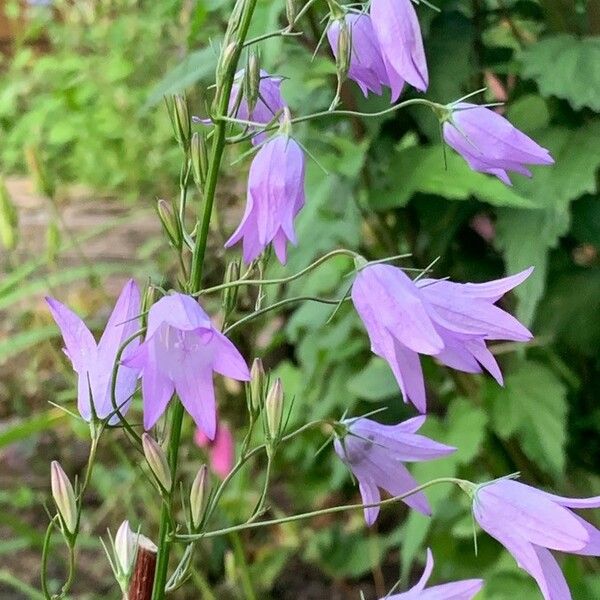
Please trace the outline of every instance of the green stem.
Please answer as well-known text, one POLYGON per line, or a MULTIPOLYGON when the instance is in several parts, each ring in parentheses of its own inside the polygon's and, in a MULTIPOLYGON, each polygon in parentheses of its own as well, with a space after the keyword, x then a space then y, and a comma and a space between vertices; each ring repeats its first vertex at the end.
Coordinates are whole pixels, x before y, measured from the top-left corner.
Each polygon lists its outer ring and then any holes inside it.
POLYGON ((299 296, 282 300, 271 305, 263 308, 248 315, 226 328, 223 332, 226 335, 237 327, 266 313, 278 309, 287 305, 303 301, 313 301, 325 304, 337 305, 350 298, 334 299, 329 299, 310 296, 299 296))
POLYGON ((229 535, 231 540, 234 554, 239 573, 242 586, 246 600, 256 600, 256 597, 250 576, 249 570, 243 547, 238 533, 234 532, 229 535))
POLYGON ((368 504, 358 503, 332 507, 318 510, 265 521, 245 523, 221 529, 206 532, 198 534, 184 534, 176 535, 175 539, 180 542, 186 542, 225 535, 235 532, 262 527, 266 527, 310 519, 318 516, 337 513, 352 510, 383 506, 390 504, 395 503, 435 485, 442 483, 451 483, 459 486, 468 482, 460 479, 448 477, 443 477, 432 480, 413 489, 405 493, 376 503, 368 504))
POLYGON ((52 533, 55 526, 55 523, 58 517, 56 515, 50 522, 47 528, 43 543, 40 572, 42 592, 46 600, 51 600, 52 596, 48 588, 47 577, 47 569, 48 557, 51 541, 52 533))
POLYGON ((273 285, 289 283, 305 275, 333 257, 343 255, 353 258, 359 255, 355 252, 347 249, 336 249, 324 255, 300 271, 292 275, 287 277, 263 280, 254 280, 241 278, 237 280, 204 289, 197 293, 196 296, 217 292, 232 287, 236 287, 246 285, 273 285))

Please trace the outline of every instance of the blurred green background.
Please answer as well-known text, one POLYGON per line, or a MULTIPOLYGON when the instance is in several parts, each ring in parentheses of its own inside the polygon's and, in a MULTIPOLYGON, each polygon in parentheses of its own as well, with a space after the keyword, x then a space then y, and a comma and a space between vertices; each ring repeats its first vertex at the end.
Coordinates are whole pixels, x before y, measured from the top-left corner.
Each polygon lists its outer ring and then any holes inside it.
MULTIPOLYGON (((287 274, 303 267, 320 254, 342 245, 361 251, 369 260, 410 251, 406 266, 425 267, 436 258, 435 275, 477 282, 535 265, 535 274, 504 302, 537 336, 531 345, 500 344, 494 347, 506 375, 505 389, 487 377, 465 375, 424 360, 431 414, 423 432, 460 449, 448 458, 413 467, 419 481, 455 474, 478 482, 520 470, 524 481, 573 496, 600 495, 600 208, 598 173, 600 162, 600 0, 438 0, 441 13, 419 6, 431 81, 427 97, 445 103, 485 86, 482 101, 503 102, 507 118, 553 152, 556 166, 535 168, 532 180, 515 175, 513 188, 471 170, 450 150, 445 161, 437 121, 421 107, 376 119, 322 120, 300 126, 294 132, 328 173, 310 160, 307 176, 307 203, 298 220, 299 247, 291 251, 287 274)), ((74 377, 61 353, 58 332, 43 305, 43 294, 52 293, 100 328, 125 276, 176 286, 177 265, 154 216, 155 199, 178 193, 178 152, 162 102, 163 95, 187 90, 194 114, 206 115, 217 50, 232 3, 219 0, 59 0, 48 3, 1 2, 0 135, 0 456, 0 598, 38 598, 39 554, 47 519, 43 505, 49 501, 49 460, 58 459, 72 476, 85 465, 87 426, 48 403, 74 409, 74 377)), ((481 597, 487 600, 540 600, 539 590, 492 539, 479 534, 479 556, 474 555, 471 517, 465 499, 447 487, 428 491, 435 511, 431 520, 398 506, 384 510, 376 526, 367 532, 359 512, 201 544, 193 579, 177 598, 359 599, 380 597, 400 576, 407 585, 421 569, 427 545, 435 551, 435 581, 482 576, 488 581, 481 597)), ((312 419, 389 407, 379 418, 393 423, 413 414, 402 402, 388 367, 370 354, 366 335, 351 307, 345 305, 328 325, 331 307, 313 304, 254 323, 235 337, 246 357, 260 356, 283 379, 288 398, 295 397, 290 427, 312 419)), ((159 505, 136 467, 138 459, 119 430, 105 434, 84 520, 76 598, 119 598, 97 537, 127 518, 147 536, 156 536, 159 505)), ((270 502, 275 515, 359 499, 350 477, 329 449, 315 456, 326 434, 314 431, 295 441, 278 456, 270 502)), ((286 77, 282 92, 295 115, 326 109, 335 90, 335 67, 325 45, 311 59, 322 33, 326 2, 317 2, 300 25, 303 36, 262 43, 263 68, 286 77)), ((229 150, 217 200, 218 223, 212 231, 207 276, 210 283, 220 283, 227 260, 221 244, 236 224, 243 206, 248 159, 236 162, 246 147, 229 150)), ((348 289, 350 264, 341 257, 287 288, 269 291, 269 300, 299 294, 340 295, 348 289)), ((217 519, 224 525, 245 517, 257 500, 260 462, 238 476, 217 519)), ((562 564, 576 600, 600 598, 600 566, 597 559, 568 557, 562 564)), ((219 382, 220 410, 241 439, 246 416, 241 390, 219 382)), ((259 0, 251 36, 285 25, 283 1, 259 0)), ((193 444, 191 422, 185 421, 182 477, 188 485, 205 454, 193 444)), ((364 99, 351 81, 342 93, 345 106, 374 112, 386 106, 389 98, 364 99)), ((50 565, 57 586, 65 572, 58 541, 50 565)), ((252 308, 253 297, 244 293, 239 300, 239 315, 252 308)), ((206 306, 218 319, 219 299, 206 306)), ((273 276, 284 271, 271 264, 273 276)))

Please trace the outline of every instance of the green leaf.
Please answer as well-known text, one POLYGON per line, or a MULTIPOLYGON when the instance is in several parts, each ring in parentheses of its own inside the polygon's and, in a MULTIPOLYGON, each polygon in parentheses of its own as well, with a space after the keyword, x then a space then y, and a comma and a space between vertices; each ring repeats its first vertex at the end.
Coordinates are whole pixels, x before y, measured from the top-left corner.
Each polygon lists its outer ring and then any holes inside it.
POLYGON ((419 192, 441 196, 451 200, 466 200, 474 197, 495 206, 526 207, 534 206, 528 199, 493 177, 471 170, 464 160, 450 149, 446 150, 447 162, 447 169, 444 163, 444 152, 441 145, 413 147, 398 152, 392 161, 393 171, 381 184, 375 185, 370 200, 373 209, 380 210, 405 206, 414 194, 419 192))
POLYGON ((23 440, 33 435, 43 431, 49 430, 55 427, 57 423, 66 418, 67 413, 57 408, 53 408, 40 414, 35 415, 25 419, 19 420, 5 424, 0 431, 0 448, 4 447, 23 440))
POLYGON ((551 370, 539 362, 524 362, 518 370, 507 377, 505 387, 489 386, 487 395, 491 402, 493 428, 501 438, 506 439, 516 436, 519 440, 526 455, 540 467, 557 476, 563 472, 565 464, 566 420, 568 409, 566 398, 566 387, 551 370))
POLYGON ((348 390, 360 398, 371 401, 381 401, 393 396, 397 396, 400 394, 398 385, 387 363, 381 358, 373 357, 365 367, 348 381, 348 390))
POLYGON ((536 80, 542 96, 555 96, 566 100, 576 109, 588 107, 596 111, 600 111, 600 48, 600 37, 579 38, 568 34, 560 34, 545 38, 530 46, 522 53, 521 58, 523 64, 522 76, 536 80))

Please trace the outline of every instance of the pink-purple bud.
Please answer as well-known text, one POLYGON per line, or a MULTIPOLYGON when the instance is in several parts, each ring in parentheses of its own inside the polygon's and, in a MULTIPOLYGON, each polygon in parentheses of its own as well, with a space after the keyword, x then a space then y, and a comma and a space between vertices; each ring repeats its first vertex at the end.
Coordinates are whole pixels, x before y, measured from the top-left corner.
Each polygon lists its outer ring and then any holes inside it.
POLYGON ((170 492, 172 485, 172 479, 170 470, 165 453, 159 444, 148 434, 144 433, 142 436, 142 441, 143 449, 146 460, 158 482, 165 491, 170 492))
POLYGON ((190 509, 192 525, 194 528, 198 528, 200 524, 208 496, 208 486, 209 482, 207 465, 202 465, 199 470, 192 484, 190 491, 190 509))
POLYGON ((265 401, 265 405, 267 428, 268 437, 272 440, 276 440, 279 436, 281 431, 283 412, 283 390, 281 380, 277 378, 268 393, 265 401))
POLYGON ((71 482, 60 465, 57 461, 52 461, 51 466, 51 483, 52 495, 63 525, 69 534, 75 534, 77 529, 78 518, 75 494, 71 482))

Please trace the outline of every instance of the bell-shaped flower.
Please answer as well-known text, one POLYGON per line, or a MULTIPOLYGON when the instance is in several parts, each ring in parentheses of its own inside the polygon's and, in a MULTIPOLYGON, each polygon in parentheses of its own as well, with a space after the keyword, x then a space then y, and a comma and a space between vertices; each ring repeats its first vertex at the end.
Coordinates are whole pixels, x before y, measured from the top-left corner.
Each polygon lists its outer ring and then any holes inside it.
POLYGON ((494 175, 506 184, 512 185, 507 171, 513 171, 528 176, 532 175, 526 165, 547 165, 555 163, 548 151, 515 127, 501 115, 485 107, 463 102, 452 105, 450 115, 443 124, 443 135, 446 143, 461 155, 473 170, 494 175))
MULTIPOLYGON (((399 496, 419 486, 403 463, 425 461, 445 456, 455 451, 455 448, 441 444, 416 433, 425 421, 425 417, 420 416, 392 426, 380 424, 372 420, 362 417, 345 420, 341 424, 345 429, 345 435, 333 441, 335 452, 351 471, 358 481, 363 504, 377 504, 380 500, 380 488, 394 496, 399 496)), ((427 515, 431 513, 427 499, 421 491, 406 497, 403 501, 411 507, 427 515)), ((364 509, 366 523, 370 526, 375 522, 379 512, 379 506, 371 506, 364 509)))
POLYGON ((264 144, 253 159, 249 172, 246 209, 240 224, 225 245, 227 249, 243 239, 243 257, 246 264, 258 257, 271 242, 280 262, 284 265, 287 259, 287 240, 295 245, 297 241, 294 226, 294 219, 305 203, 304 183, 305 161, 303 152, 299 145, 284 132, 280 132, 264 144))
MULTIPOLYGON (((230 116, 243 120, 264 124, 270 123, 286 106, 281 94, 280 88, 283 78, 274 76, 261 69, 258 87, 258 95, 254 107, 250 110, 248 101, 243 92, 243 81, 246 70, 242 69, 236 73, 231 92, 228 112, 230 116)), ((251 139, 254 144, 262 143, 266 138, 266 133, 259 133, 251 139)))
POLYGON ((550 494, 508 478, 504 478, 477 486, 473 495, 473 513, 481 528, 498 541, 513 555, 518 565, 535 579, 545 600, 571 600, 571 594, 558 564, 550 550, 586 556, 600 556, 600 531, 569 509, 600 508, 600 497, 581 499, 566 498, 550 494))
POLYGON ((149 309, 146 339, 124 363, 141 371, 144 409, 144 429, 150 429, 164 412, 171 397, 176 392, 185 408, 200 429, 211 439, 215 438, 216 426, 216 405, 212 371, 244 382, 250 379, 249 371, 243 358, 232 342, 213 326, 208 316, 193 297, 176 293, 162 298, 149 309))
MULTIPOLYGON (((98 344, 83 321, 72 311, 54 298, 46 297, 51 313, 61 332, 65 346, 64 351, 78 376, 78 410, 84 420, 90 421, 94 415, 101 419, 105 419, 110 416, 109 423, 116 424, 119 420, 112 402, 112 377, 118 352, 122 344, 140 328, 140 292, 134 280, 129 280, 122 290, 98 344)), ((118 365, 117 372, 115 394, 115 401, 120 413, 124 414, 128 410, 132 396, 135 390, 138 373, 136 369, 118 365)), ((125 359, 133 353, 139 344, 139 340, 135 339, 127 345, 121 357, 125 359)))
MULTIPOLYGON (((389 86, 389 79, 387 73, 373 29, 370 16, 366 14, 346 13, 343 18, 344 23, 350 33, 351 45, 350 63, 348 71, 348 77, 356 82, 366 97, 369 91, 379 95, 382 93, 382 86, 389 86)), ((334 18, 327 29, 327 37, 334 56, 338 59, 338 42, 343 21, 334 18)))
POLYGON ((411 0, 372 0, 370 13, 373 30, 380 49, 392 93, 392 101, 397 100, 401 93, 405 82, 424 92, 428 86, 428 73, 422 37, 419 22, 411 0))
POLYGON ((424 571, 419 581, 407 592, 396 594, 386 596, 379 600, 471 600, 483 587, 484 581, 480 579, 463 580, 439 585, 427 588, 425 587, 431 575, 434 564, 433 557, 430 549, 427 549, 427 557, 424 571))
POLYGON ((513 317, 493 304, 504 294, 528 277, 532 268, 513 276, 481 284, 458 284, 442 280, 422 279, 414 283, 401 269, 388 265, 376 264, 367 266, 359 271, 352 288, 352 301, 368 332, 372 351, 386 360, 392 369, 405 401, 411 401, 419 411, 426 412, 426 400, 424 382, 418 354, 434 355, 440 362, 452 368, 471 373, 481 372, 483 367, 491 373, 498 382, 502 384, 502 375, 495 359, 486 346, 486 340, 503 340, 526 341, 532 338, 531 333, 513 317))
POLYGON ((223 421, 218 421, 216 433, 214 440, 210 440, 200 429, 196 429, 194 436, 195 443, 201 448, 206 448, 208 452, 210 465, 211 469, 220 479, 224 479, 231 471, 234 465, 235 455, 235 441, 229 425, 223 421))

